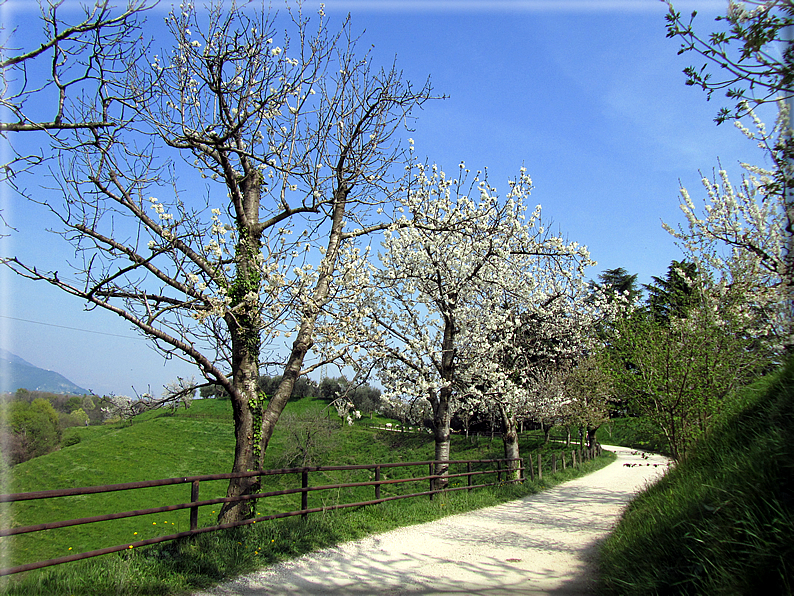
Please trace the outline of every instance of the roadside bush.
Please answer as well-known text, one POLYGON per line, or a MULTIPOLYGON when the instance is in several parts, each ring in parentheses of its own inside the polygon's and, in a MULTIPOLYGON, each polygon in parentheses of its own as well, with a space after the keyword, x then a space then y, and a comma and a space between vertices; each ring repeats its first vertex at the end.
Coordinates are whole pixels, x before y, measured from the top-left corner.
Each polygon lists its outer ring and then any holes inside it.
POLYGON ((50 452, 59 446, 61 438, 61 428, 58 414, 48 400, 41 398, 36 398, 32 402, 22 401, 13 401, 4 405, 0 419, 0 425, 4 443, 3 455, 9 465, 13 465, 50 452))

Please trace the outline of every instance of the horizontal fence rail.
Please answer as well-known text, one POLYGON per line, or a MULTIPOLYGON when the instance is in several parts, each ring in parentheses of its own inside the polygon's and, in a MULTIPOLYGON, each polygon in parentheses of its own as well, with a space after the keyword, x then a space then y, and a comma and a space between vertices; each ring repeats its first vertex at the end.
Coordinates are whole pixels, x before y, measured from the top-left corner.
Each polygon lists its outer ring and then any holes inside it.
MULTIPOLYGON (((528 470, 524 468, 523 459, 504 459, 401 462, 339 466, 319 466, 183 477, 78 488, 61 489, 0 495, 0 503, 8 503, 132 490, 181 484, 189 484, 191 488, 190 501, 172 505, 59 521, 55 521, 20 527, 0 528, 0 538, 34 532, 186 509, 190 509, 190 530, 177 533, 15 566, 0 570, 0 576, 8 575, 131 549, 209 532, 275 519, 339 509, 364 506, 412 497, 427 496, 432 499, 435 494, 499 485, 503 481, 516 482, 507 478, 509 471, 517 472, 519 481, 524 479, 526 470, 534 480, 535 472, 530 458, 528 470), (272 497, 290 494, 301 494, 301 509, 259 516, 235 522, 198 528, 198 509, 206 506, 272 497), (200 500, 200 482, 250 477, 285 476, 300 476, 300 487, 229 497, 200 500), (375 499, 315 507, 309 507, 308 498, 311 492, 373 486, 375 499), (374 474, 374 479, 361 482, 338 483, 309 486, 309 474, 319 472, 367 470, 374 474), (381 487, 409 483, 429 482, 429 490, 385 496, 381 496, 381 487), (381 472, 389 468, 425 467, 429 473, 407 478, 382 479, 381 472), (467 478, 463 486, 449 486, 449 479, 467 478), (445 474, 433 474, 436 465, 447 466, 445 474), (449 466, 465 466, 465 471, 452 473, 449 466), (444 487, 434 488, 433 481, 444 478, 444 487), (487 467, 475 470, 472 466, 487 467)), ((579 452, 578 459, 593 457, 597 452, 579 452)), ((542 478, 542 461, 537 457, 538 475, 542 478)), ((572 455, 572 465, 576 464, 577 455, 572 455)))

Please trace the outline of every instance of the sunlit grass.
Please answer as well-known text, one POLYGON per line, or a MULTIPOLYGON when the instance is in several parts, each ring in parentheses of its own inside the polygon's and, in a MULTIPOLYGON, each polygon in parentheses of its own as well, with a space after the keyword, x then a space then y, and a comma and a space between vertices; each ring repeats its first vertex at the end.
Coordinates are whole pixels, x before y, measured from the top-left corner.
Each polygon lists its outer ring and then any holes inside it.
POLYGON ((601 594, 760 594, 792 594, 794 589, 794 365, 793 361, 786 370, 762 380, 736 399, 746 407, 740 413, 728 417, 699 444, 691 455, 632 503, 614 532, 604 544, 601 553, 601 594))
MULTIPOLYGON (((73 593, 88 593, 84 587, 103 573, 135 589, 104 585, 94 593, 161 593, 155 579, 164 560, 175 564, 171 584, 197 586, 234 573, 344 539, 498 502, 517 494, 524 494, 577 474, 569 470, 550 480, 551 449, 559 451, 560 445, 544 445, 541 432, 523 435, 521 445, 523 455, 544 452, 544 483, 495 491, 482 490, 451 493, 448 499, 413 499, 380 505, 373 509, 349 510, 310 517, 309 526, 298 520, 255 524, 255 529, 237 531, 254 533, 251 545, 244 556, 233 540, 217 556, 199 551, 221 539, 214 534, 195 537, 191 540, 80 562, 28 574, 27 588, 15 587, 25 593, 52 593, 39 584, 51 576, 75 588, 73 593), (275 535, 259 535, 265 529, 294 537, 286 542, 275 535), (158 561, 157 571, 137 575, 153 560, 158 561), (337 526, 325 528, 323 520, 333 520, 337 526)), ((227 472, 231 469, 234 440, 229 400, 198 400, 187 410, 148 412, 130 423, 75 429, 81 441, 62 450, 16 466, 9 491, 21 492, 227 472)), ((6 556, 4 567, 134 542, 189 529, 189 509, 2 538, 6 556)), ((338 427, 316 455, 314 465, 337 465, 430 460, 435 452, 431 434, 379 431, 369 428, 367 418, 352 427, 342 426, 334 411, 324 412, 325 402, 308 398, 287 404, 292 413, 323 411, 338 427)), ((18 503, 5 515, 4 525, 24 525, 190 502, 190 484, 18 503)), ((503 457, 502 440, 454 435, 452 446, 452 459, 489 459, 503 457)), ((361 487, 309 494, 310 508, 374 499, 374 487, 361 487)), ((374 480, 371 470, 317 473, 310 476, 310 486, 374 480)), ((259 500, 258 511, 261 515, 300 509, 300 493, 259 500)), ((267 451, 266 468, 284 468, 284 430, 278 428, 267 451)), ((299 487, 301 478, 294 476, 265 478, 263 491, 299 487)), ((227 481, 201 482, 200 499, 225 497, 227 481)), ((429 489, 425 484, 407 483, 382 486, 382 497, 429 489)), ((382 469, 382 479, 425 475, 427 468, 382 469)), ((199 509, 199 528, 216 524, 218 506, 206 506, 199 509)))
POLYGON ((497 504, 525 496, 593 471, 613 461, 614 456, 608 454, 594 461, 587 462, 578 469, 569 468, 554 475, 547 472, 542 482, 531 482, 437 495, 432 501, 425 497, 389 502, 373 506, 332 511, 309 516, 306 520, 293 518, 263 522, 227 531, 208 533, 182 540, 46 569, 12 578, 5 587, 8 594, 99 595, 177 594, 206 587, 228 578, 325 547, 372 534, 497 504))

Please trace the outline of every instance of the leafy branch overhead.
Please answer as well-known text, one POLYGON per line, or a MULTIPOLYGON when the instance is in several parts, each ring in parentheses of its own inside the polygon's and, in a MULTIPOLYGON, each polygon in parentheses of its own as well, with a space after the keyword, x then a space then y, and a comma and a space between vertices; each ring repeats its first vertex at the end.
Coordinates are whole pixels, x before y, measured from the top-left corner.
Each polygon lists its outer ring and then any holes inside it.
POLYGON ((734 101, 734 106, 720 108, 715 120, 722 123, 745 114, 744 101, 752 105, 776 101, 779 97, 788 98, 794 93, 794 46, 791 42, 790 28, 794 22, 794 4, 791 0, 751 1, 740 2, 730 0, 726 16, 717 16, 716 21, 726 25, 724 30, 711 33, 706 37, 695 32, 694 23, 697 12, 693 11, 688 19, 683 18, 671 1, 667 0, 667 37, 681 39, 679 54, 694 52, 707 60, 701 67, 689 66, 684 71, 687 77, 686 84, 702 88, 710 99, 714 91, 725 91, 725 96, 734 101), (713 73, 709 66, 717 66, 717 71, 713 73))

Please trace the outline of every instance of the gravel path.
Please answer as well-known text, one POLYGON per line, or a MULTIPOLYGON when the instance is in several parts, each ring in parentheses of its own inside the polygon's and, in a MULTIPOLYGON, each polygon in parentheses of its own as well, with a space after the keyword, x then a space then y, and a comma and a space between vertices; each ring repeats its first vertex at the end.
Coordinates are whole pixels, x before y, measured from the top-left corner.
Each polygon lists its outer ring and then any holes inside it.
POLYGON ((193 596, 254 596, 294 594, 356 595, 449 594, 472 594, 486 596, 509 594, 536 595, 584 595, 590 593, 593 575, 592 562, 596 543, 610 531, 625 505, 636 492, 663 474, 668 462, 667 458, 619 447, 604 446, 618 455, 617 460, 599 471, 521 500, 391 531, 323 550, 260 571, 193 596))

